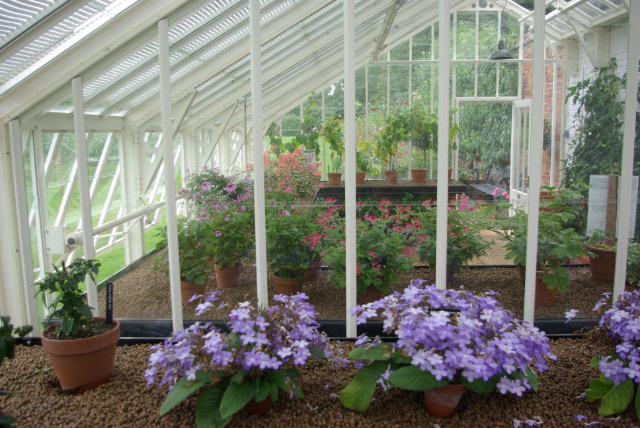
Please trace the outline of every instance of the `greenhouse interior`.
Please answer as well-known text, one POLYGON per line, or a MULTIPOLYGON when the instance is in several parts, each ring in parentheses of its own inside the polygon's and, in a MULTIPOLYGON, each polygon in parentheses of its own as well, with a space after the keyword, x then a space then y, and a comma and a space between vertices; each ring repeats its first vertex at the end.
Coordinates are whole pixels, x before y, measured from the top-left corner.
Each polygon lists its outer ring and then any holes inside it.
POLYGON ((640 233, 638 177, 640 173, 640 0, 0 0, 0 224, 0 426, 395 427, 640 427, 640 233))

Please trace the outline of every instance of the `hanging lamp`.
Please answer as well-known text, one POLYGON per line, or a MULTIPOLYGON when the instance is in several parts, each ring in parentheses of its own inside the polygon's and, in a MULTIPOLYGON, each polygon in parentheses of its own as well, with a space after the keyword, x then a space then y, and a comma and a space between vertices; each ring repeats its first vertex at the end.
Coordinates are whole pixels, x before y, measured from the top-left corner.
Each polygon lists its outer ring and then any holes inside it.
POLYGON ((510 51, 504 48, 504 43, 501 39, 498 43, 498 45, 497 49, 492 52, 489 57, 490 60, 502 60, 513 59, 513 57, 510 51))

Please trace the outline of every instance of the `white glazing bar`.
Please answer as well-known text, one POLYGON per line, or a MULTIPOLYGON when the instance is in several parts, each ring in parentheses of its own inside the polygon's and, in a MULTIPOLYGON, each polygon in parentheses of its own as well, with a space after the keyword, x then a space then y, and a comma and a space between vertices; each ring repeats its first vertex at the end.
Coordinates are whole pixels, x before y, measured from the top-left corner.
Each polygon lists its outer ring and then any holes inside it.
MULTIPOLYGON (((87 149, 88 143, 86 138, 84 105, 83 94, 83 83, 81 77, 72 78, 72 91, 73 107, 74 127, 76 147, 78 183, 78 189, 80 202, 83 242, 83 252, 84 258, 88 260, 95 258, 95 253, 93 237, 92 216, 89 179, 88 172, 88 160, 87 149)), ((87 294, 87 304, 91 307, 92 315, 99 316, 97 288, 95 283, 88 274, 86 278, 87 294)))
MULTIPOLYGON (((434 85, 435 81, 434 72, 435 68, 433 62, 430 65, 430 113, 433 114, 434 112, 434 92, 435 94, 434 85)), ((431 61, 436 61, 435 60, 435 23, 431 25, 431 53, 430 51, 431 61)), ((433 178, 433 167, 434 155, 433 150, 429 150, 429 179, 432 180, 433 178)))
MULTIPOLYGON (((565 136, 564 136, 566 129, 566 103, 561 101, 561 132, 559 152, 559 159, 565 159, 565 136)), ((562 95, 561 100, 566 100, 566 88, 567 74, 565 70, 561 69, 562 70, 561 77, 562 75, 561 84, 561 91, 562 95)), ((562 184, 564 177, 564 168, 560 168, 558 172, 558 182, 562 184)))
POLYGON ((542 147, 543 139, 544 111, 544 54, 545 4, 544 0, 535 0, 534 23, 533 67, 532 76, 532 97, 529 157, 528 213, 527 236, 524 308, 524 320, 533 323, 535 308, 535 288, 538 240, 539 202, 541 179, 542 147))
POLYGON ((350 314, 349 310, 357 304, 356 250, 356 196, 355 173, 356 168, 355 121, 355 31, 354 0, 344 0, 344 68, 345 72, 344 83, 344 109, 345 119, 344 123, 345 145, 345 200, 346 242, 346 337, 357 337, 357 330, 355 316, 350 314))
MULTIPOLYGON (((479 58, 479 11, 476 10, 475 17, 475 51, 474 55, 476 60, 479 58)), ((477 97, 478 95, 478 78, 479 66, 477 62, 474 66, 474 96, 477 97)))
MULTIPOLYGON (((389 115, 390 111, 390 64, 387 64, 386 70, 387 68, 386 83, 386 95, 387 93, 386 100, 386 114, 389 115)), ((390 51, 387 51, 387 61, 390 61, 390 51)))
MULTIPOLYGON (((33 201, 32 207, 34 211, 35 228, 34 232, 36 237, 38 253, 39 268, 38 269, 38 280, 42 279, 45 273, 45 269, 49 267, 46 261, 46 254, 44 242, 43 207, 47 207, 46 203, 42 205, 42 199, 40 195, 41 189, 44 187, 40 186, 39 178, 41 175, 41 170, 38 170, 38 166, 36 158, 36 151, 42 147, 42 134, 38 126, 33 133, 32 144, 29 152, 30 158, 31 180, 32 195, 33 201), (39 138, 38 142, 35 141, 39 138)), ((39 159, 42 160, 42 155, 39 159)))
POLYGON ((96 195, 96 191, 101 180, 103 176, 105 166, 108 161, 111 151, 113 144, 114 139, 114 135, 111 131, 107 136, 99 161, 94 174, 90 189, 90 197, 92 204, 94 200, 96 195))
POLYGON ((167 208, 166 208, 170 285, 172 310, 173 331, 183 329, 183 318, 180 285, 179 245, 178 241, 175 180, 175 175, 173 141, 173 132, 171 106, 171 99, 168 28, 168 20, 164 19, 158 22, 159 70, 160 83, 161 111, 163 158, 167 208))
POLYGON ((73 163, 63 195, 55 222, 55 226, 60 226, 63 224, 72 194, 74 189, 75 183, 77 179, 77 172, 78 162, 76 158, 73 163))
MULTIPOLYGON (((408 65, 408 105, 410 109, 412 106, 412 85, 413 77, 412 75, 413 65, 408 65)), ((412 145, 412 141, 409 141, 408 144, 409 145, 408 150, 408 178, 411 179, 412 161, 412 152, 413 150, 412 145)), ((409 59, 412 60, 414 55, 412 54, 413 48, 412 44, 413 38, 409 38, 409 59)))
POLYGON ((120 164, 118 163, 109 187, 108 191, 98 223, 98 226, 104 224, 108 215, 117 187, 119 179, 120 171, 120 164))
POLYGON ((14 182, 14 195, 17 212, 16 213, 19 230, 18 231, 20 246, 20 256, 22 267, 22 272, 26 311, 29 323, 33 328, 31 335, 35 337, 40 337, 40 326, 36 302, 36 288, 34 285, 33 266, 33 262, 31 250, 31 240, 28 219, 28 210, 26 196, 21 130, 19 120, 16 119, 9 122, 9 127, 11 150, 11 158, 14 182))
MULTIPOLYGON (((524 22, 520 22, 519 31, 519 54, 518 59, 522 60, 524 57, 523 53, 524 43, 523 38, 524 40, 524 22)), ((521 61, 518 65, 518 99, 522 98, 522 64, 521 61)))
POLYGON ((449 120, 449 75, 450 14, 449 16, 450 0, 441 0, 439 4, 439 26, 438 103, 438 163, 437 186, 437 222, 436 245, 436 286, 440 289, 446 289, 447 240, 448 206, 448 182, 449 120))
POLYGON ((267 307, 268 303, 267 274, 266 229, 265 198, 263 145, 262 100, 261 43, 260 24, 260 0, 250 0, 250 35, 251 85, 253 129, 254 188, 256 258, 256 275, 258 303, 260 307, 267 307))
POLYGON ((556 133, 557 111, 557 63, 553 61, 552 68, 553 72, 552 83, 552 97, 551 130, 551 145, 550 168, 550 173, 549 186, 555 186, 555 176, 556 166, 555 168, 556 156, 555 154, 556 150, 556 133))
MULTIPOLYGON (((47 191, 46 164, 44 158, 42 135, 41 127, 37 126, 35 130, 34 139, 34 149, 37 177, 38 194, 40 211, 39 213, 42 232, 48 225, 49 221, 47 207, 48 206, 47 191)), ((46 250, 46 245, 42 245, 45 247, 44 255, 45 259, 45 269, 41 269, 41 275, 51 269, 51 257, 46 250)), ((52 140, 52 145, 55 143, 52 140)))
POLYGON ((631 207, 632 184, 634 153, 634 143, 636 128, 636 112, 637 106, 636 95, 638 91, 638 75, 636 65, 638 64, 639 56, 637 41, 640 40, 640 2, 635 1, 630 3, 629 20, 629 30, 627 54, 627 64, 631 64, 630 71, 626 75, 624 125, 620 195, 624 195, 619 199, 617 214, 617 245, 613 292, 615 301, 617 296, 624 291, 630 231, 630 210, 637 207, 631 207))

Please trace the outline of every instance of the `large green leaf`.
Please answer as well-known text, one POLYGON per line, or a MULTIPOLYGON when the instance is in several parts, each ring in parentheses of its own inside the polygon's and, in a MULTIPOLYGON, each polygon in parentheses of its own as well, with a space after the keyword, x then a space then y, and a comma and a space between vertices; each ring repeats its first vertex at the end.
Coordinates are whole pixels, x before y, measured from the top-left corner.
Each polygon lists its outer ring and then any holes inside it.
POLYGON ((229 421, 223 421, 220 415, 220 404, 224 393, 215 385, 201 392, 197 400, 196 415, 197 428, 218 428, 224 426, 229 421))
POLYGON ((255 386, 246 380, 245 382, 239 383, 231 382, 224 394, 220 406, 220 414, 223 419, 227 419, 240 410, 255 396, 256 390, 255 386))
POLYGON ((589 387, 585 392, 587 401, 591 402, 597 399, 603 398, 611 389, 614 385, 613 381, 612 381, 605 376, 601 374, 600 378, 592 379, 589 385, 589 387))
POLYGON ((359 370, 353 380, 341 391, 340 398, 343 405, 350 409, 356 409, 360 411, 364 411, 368 408, 376 386, 376 382, 380 377, 388 368, 388 363, 381 361, 376 361, 364 367, 359 370))
POLYGON ((421 370, 418 366, 409 365, 395 370, 389 377, 389 382, 397 387, 408 390, 425 390, 443 386, 444 386, 450 382, 445 379, 438 381, 430 372, 421 370))
POLYGON ((385 343, 381 343, 373 347, 363 346, 357 347, 350 352, 349 357, 354 360, 362 360, 360 359, 375 361, 382 361, 390 359, 392 355, 392 345, 385 343))
POLYGON ((15 418, 7 415, 4 415, 0 414, 0 426, 9 426, 16 423, 17 421, 15 418))
POLYGON ((201 387, 206 383, 211 381, 210 377, 207 373, 201 372, 196 373, 196 379, 192 381, 184 377, 179 380, 170 391, 162 405, 159 414, 164 415, 201 387))
POLYGON ((590 361, 590 367, 596 369, 598 369, 599 365, 599 362, 601 357, 599 355, 595 355, 597 356, 592 357, 590 361))
POLYGON ((639 387, 636 393, 635 400, 635 407, 637 418, 640 419, 640 387, 639 387))
POLYGON ((626 379, 625 381, 613 386, 609 391, 602 399, 602 402, 598 411, 602 415, 608 416, 609 415, 621 413, 626 409, 633 398, 634 384, 631 379, 626 379))
POLYGON ((481 378, 476 379, 472 382, 470 382, 463 377, 461 383, 467 388, 472 391, 476 393, 488 393, 494 390, 499 379, 497 376, 495 376, 487 381, 486 381, 481 378))

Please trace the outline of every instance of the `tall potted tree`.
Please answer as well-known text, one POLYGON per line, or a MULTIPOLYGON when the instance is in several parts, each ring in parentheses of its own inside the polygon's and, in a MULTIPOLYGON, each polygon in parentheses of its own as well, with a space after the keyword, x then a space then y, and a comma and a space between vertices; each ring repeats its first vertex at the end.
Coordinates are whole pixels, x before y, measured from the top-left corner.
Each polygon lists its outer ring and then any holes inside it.
POLYGON ((405 117, 407 130, 408 135, 413 147, 418 149, 421 153, 419 160, 419 168, 411 168, 412 181, 415 183, 425 183, 427 170, 426 168, 427 160, 427 151, 434 148, 434 144, 437 140, 437 131, 438 123, 437 116, 429 114, 426 107, 420 104, 416 103, 407 112, 405 117))
POLYGON ((396 184, 399 172, 394 169, 394 165, 398 150, 398 143, 406 139, 406 132, 404 118, 399 114, 394 114, 387 119, 387 123, 383 126, 381 130, 375 134, 377 144, 375 152, 380 159, 384 159, 389 168, 385 171, 386 181, 391 184, 396 184))
POLYGON ((85 294, 80 287, 88 274, 93 281, 99 270, 100 262, 96 260, 87 260, 78 258, 68 266, 64 264, 59 268, 54 265, 54 272, 50 273, 40 282, 36 284, 38 294, 51 293, 56 297, 48 306, 51 315, 49 321, 53 318, 59 318, 60 322, 47 326, 42 333, 42 343, 44 350, 48 353, 61 386, 64 391, 84 392, 108 381, 112 374, 117 342, 120 336, 120 324, 116 319, 110 324, 103 318, 94 318, 90 308, 86 302, 85 294))

